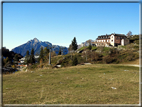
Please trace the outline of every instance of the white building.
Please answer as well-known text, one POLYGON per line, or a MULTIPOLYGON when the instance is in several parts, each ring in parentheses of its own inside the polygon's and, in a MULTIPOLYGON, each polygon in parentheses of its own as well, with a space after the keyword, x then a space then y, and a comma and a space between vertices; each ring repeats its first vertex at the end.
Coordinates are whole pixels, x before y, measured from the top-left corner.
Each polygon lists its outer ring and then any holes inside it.
MULTIPOLYGON (((23 58, 19 59, 20 63, 23 64, 24 64, 25 58, 24 56, 23 58)), ((39 56, 36 55, 34 56, 35 60, 38 60, 39 56)))

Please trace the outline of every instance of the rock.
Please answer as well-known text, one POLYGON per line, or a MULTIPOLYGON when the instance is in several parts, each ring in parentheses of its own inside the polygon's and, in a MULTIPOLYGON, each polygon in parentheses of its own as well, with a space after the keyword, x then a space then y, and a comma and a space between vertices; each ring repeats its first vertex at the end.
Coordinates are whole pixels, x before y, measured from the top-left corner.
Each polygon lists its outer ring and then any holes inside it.
POLYGON ((62 66, 60 65, 55 65, 59 68, 62 66))
POLYGON ((90 65, 92 63, 83 63, 86 65, 90 65))
POLYGON ((117 89, 115 87, 111 87, 113 89, 117 89))
POLYGON ((27 70, 26 68, 25 72, 29 71, 27 70))

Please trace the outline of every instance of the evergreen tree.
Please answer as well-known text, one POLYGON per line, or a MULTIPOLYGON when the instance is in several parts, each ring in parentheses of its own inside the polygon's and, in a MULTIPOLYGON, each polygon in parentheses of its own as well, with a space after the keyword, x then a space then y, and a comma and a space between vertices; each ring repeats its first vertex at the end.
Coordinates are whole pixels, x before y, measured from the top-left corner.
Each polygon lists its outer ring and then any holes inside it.
POLYGON ((58 55, 61 55, 61 50, 60 48, 58 55))
POLYGON ((30 58, 30 63, 33 63, 31 64, 35 63, 34 54, 34 49, 32 47, 30 58))
POLYGON ((43 54, 46 55, 49 53, 49 48, 48 50, 46 46, 43 50, 43 54))
POLYGON ((92 48, 91 42, 88 47, 89 50, 93 49, 92 48))
POLYGON ((75 36, 72 42, 72 48, 73 50, 77 50, 78 46, 76 40, 75 36))
POLYGON ((15 62, 19 61, 18 60, 18 54, 15 54, 14 59, 15 62))
POLYGON ((43 61, 44 56, 43 51, 43 47, 41 47, 39 59, 40 61, 42 59, 43 61))
POLYGON ((25 62, 27 65, 30 61, 30 58, 29 51, 27 51, 26 54, 25 58, 25 62))
POLYGON ((75 66, 78 64, 78 60, 76 56, 75 56, 73 60, 72 65, 75 66))

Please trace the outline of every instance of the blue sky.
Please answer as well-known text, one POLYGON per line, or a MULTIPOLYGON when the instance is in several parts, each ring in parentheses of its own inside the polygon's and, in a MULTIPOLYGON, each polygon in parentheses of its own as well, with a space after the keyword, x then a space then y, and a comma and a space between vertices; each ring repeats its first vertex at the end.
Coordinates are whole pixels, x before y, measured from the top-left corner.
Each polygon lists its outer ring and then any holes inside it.
POLYGON ((110 34, 116 32, 114 33, 126 34, 129 32, 127 31, 132 31, 132 34, 139 34, 139 3, 4 3, 3 6, 3 46, 11 50, 12 49, 18 46, 23 44, 32 39, 36 38, 42 41, 47 41, 52 43, 53 44, 57 45, 66 46, 68 47, 70 45, 73 38, 76 37, 78 45, 85 41, 89 39, 95 40, 99 35, 110 34))

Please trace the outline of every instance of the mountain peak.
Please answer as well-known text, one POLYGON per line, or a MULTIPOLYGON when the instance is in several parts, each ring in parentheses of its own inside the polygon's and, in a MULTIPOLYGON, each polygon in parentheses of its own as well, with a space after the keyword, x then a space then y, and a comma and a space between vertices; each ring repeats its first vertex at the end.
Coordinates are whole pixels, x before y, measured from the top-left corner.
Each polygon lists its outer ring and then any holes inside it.
MULTIPOLYGON (((37 39, 38 38, 33 38, 33 39, 24 44, 17 47, 11 50, 14 51, 12 52, 19 53, 23 56, 25 56, 28 49, 30 51, 31 48, 34 48, 35 55, 37 52, 39 54, 41 49, 39 48, 41 47, 45 47, 43 48, 47 47, 51 47, 52 45, 52 43, 48 42, 43 41, 45 42, 43 42, 37 39)), ((54 50, 57 55, 60 49, 60 46, 52 48, 53 52, 54 50)), ((65 51, 63 49, 63 54, 67 54, 68 52, 67 48, 65 51)))
POLYGON ((38 42, 40 41, 36 38, 32 39, 35 41, 33 42, 38 42))

